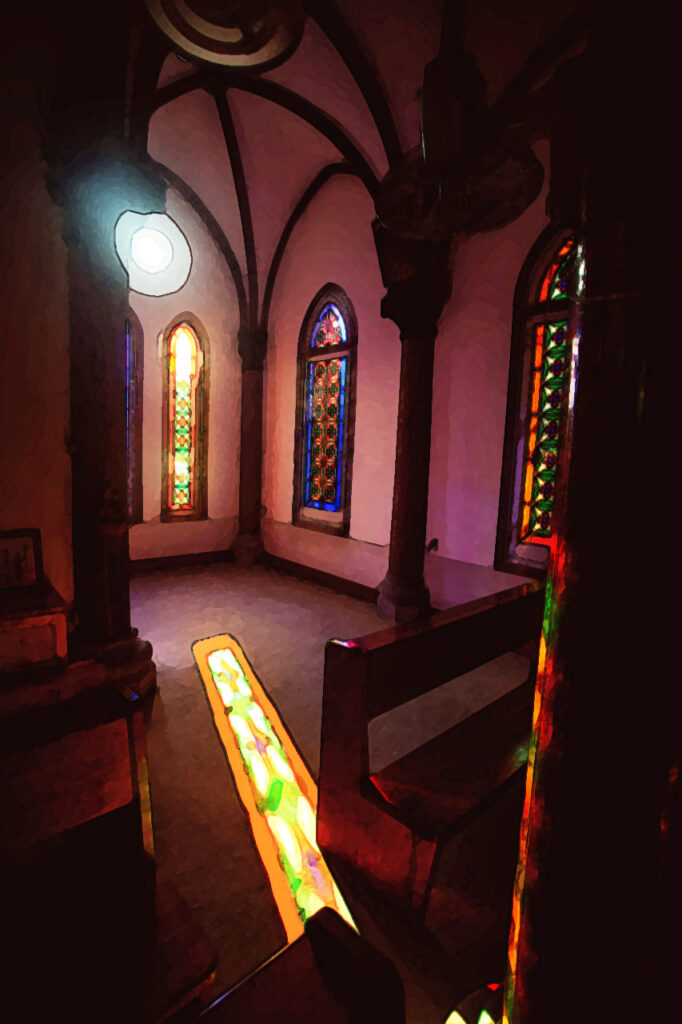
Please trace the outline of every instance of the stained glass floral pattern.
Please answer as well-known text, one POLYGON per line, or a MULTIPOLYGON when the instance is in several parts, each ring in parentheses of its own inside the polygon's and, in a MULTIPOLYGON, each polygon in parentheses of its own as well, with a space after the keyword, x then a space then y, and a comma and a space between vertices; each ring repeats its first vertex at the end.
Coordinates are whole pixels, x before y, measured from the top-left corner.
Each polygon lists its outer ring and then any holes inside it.
POLYGON ((539 302, 556 302, 568 299, 569 275, 575 259, 575 246, 574 239, 569 238, 561 246, 551 261, 542 279, 538 297, 539 302))
POLYGON ((568 329, 567 321, 537 325, 525 481, 522 532, 522 540, 550 537, 560 441, 560 426, 564 405, 569 368, 568 329))
POLYGON ((313 331, 312 346, 318 348, 339 344, 345 344, 347 339, 346 328, 342 315, 335 305, 328 303, 323 309, 317 321, 313 331))
POLYGON ((126 435, 128 518, 133 522, 135 495, 135 437, 136 379, 135 348, 132 337, 130 321, 126 319, 125 324, 126 356, 126 435))
POLYGON ((220 719, 216 719, 241 798, 251 818, 257 844, 270 878, 271 885, 290 940, 302 932, 304 922, 325 905, 334 908, 355 928, 354 922, 316 843, 317 788, 245 658, 237 641, 227 634, 194 643, 193 652, 205 684, 214 687, 219 699, 220 719))
POLYGON ((540 322, 535 322, 530 402, 523 483, 521 533, 521 542, 547 543, 552 535, 552 521, 558 465, 561 454, 561 427, 567 399, 570 377, 570 344, 568 334, 567 304, 569 297, 569 284, 575 263, 576 251, 574 238, 569 238, 563 242, 550 261, 543 275, 538 294, 540 305, 540 322))
POLYGON ((325 360, 312 361, 308 364, 306 410, 305 495, 305 504, 310 507, 321 508, 330 511, 339 511, 341 504, 341 477, 346 396, 347 356, 325 360))
POLYGON ((292 520, 295 524, 339 534, 347 534, 350 524, 350 492, 352 475, 357 339, 357 326, 354 312, 346 293, 336 285, 328 284, 316 294, 306 314, 299 339, 297 385, 297 413, 294 486, 292 520))
POLYGON ((169 337, 169 401, 168 506, 170 511, 194 511, 195 505, 197 461, 196 440, 196 422, 197 416, 196 401, 200 353, 197 336, 189 325, 184 323, 175 328, 169 337))

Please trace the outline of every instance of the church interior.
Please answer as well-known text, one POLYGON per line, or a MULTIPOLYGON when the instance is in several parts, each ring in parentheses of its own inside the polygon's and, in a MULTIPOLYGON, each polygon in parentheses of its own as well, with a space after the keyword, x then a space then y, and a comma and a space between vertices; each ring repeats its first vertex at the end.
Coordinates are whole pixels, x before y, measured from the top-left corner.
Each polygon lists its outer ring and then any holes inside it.
POLYGON ((549 1024, 680 1019, 675 977, 682 949, 681 706, 674 612, 676 543, 658 539, 674 505, 666 411, 674 408, 675 348, 670 312, 679 247, 676 149, 678 37, 663 0, 639 10, 604 0, 126 0, 97 6, 76 0, 64 5, 12 6, 3 57, 2 356, 4 463, 0 512, 0 727, 4 1020, 181 1024, 259 1021, 435 1024, 549 1024))

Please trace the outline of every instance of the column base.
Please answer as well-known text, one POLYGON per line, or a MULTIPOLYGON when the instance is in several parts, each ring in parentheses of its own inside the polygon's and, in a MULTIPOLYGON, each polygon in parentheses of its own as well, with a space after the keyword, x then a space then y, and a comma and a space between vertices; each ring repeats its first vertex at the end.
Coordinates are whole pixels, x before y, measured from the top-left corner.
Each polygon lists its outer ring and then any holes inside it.
POLYGON ((393 618, 400 623, 409 622, 428 617, 431 611, 429 590, 422 581, 420 585, 407 584, 388 574, 378 586, 379 595, 377 602, 377 611, 381 616, 393 618))
POLYGON ((93 659, 107 668, 110 680, 121 691, 128 689, 142 700, 149 698, 150 706, 156 689, 156 667, 152 659, 153 650, 150 643, 139 638, 137 629, 132 629, 130 636, 123 640, 107 644, 91 644, 74 641, 70 653, 76 660, 93 659))
POLYGON ((239 533, 233 542, 232 547, 235 557, 235 561, 238 566, 242 568, 247 568, 252 566, 259 560, 264 551, 264 546, 263 539, 261 534, 249 534, 239 533))

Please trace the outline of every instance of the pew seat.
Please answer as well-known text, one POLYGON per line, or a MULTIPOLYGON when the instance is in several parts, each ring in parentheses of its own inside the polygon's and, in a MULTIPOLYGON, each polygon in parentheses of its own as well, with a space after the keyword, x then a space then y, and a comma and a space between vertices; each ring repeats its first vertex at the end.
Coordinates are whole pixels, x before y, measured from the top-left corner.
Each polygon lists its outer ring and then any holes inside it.
POLYGON ((363 794, 369 796, 373 790, 379 797, 386 812, 407 825, 415 835, 434 842, 446 842, 465 824, 469 816, 512 787, 525 773, 529 745, 533 692, 531 682, 525 682, 444 732, 371 776, 360 786, 363 794))
POLYGON ((370 904, 372 916, 394 937, 414 938, 412 959, 422 955, 426 966, 443 965, 459 950, 474 949, 479 941, 496 951, 496 959, 481 959, 482 970, 503 970, 503 953, 508 934, 532 717, 535 659, 531 659, 529 679, 446 731, 378 771, 370 772, 368 729, 374 719, 509 652, 538 647, 543 603, 542 586, 534 582, 436 614, 419 625, 394 627, 350 641, 330 641, 326 646, 318 809, 318 843, 331 868, 347 884, 344 893, 355 916, 370 904))

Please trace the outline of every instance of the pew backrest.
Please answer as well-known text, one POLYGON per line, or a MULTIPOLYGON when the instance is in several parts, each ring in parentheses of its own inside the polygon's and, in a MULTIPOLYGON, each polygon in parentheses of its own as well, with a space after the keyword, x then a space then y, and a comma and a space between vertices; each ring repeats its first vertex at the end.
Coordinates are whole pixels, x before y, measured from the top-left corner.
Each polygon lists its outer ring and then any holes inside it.
POLYGON ((334 788, 358 782, 369 774, 368 725, 372 719, 539 637, 544 600, 544 587, 534 581, 433 614, 425 623, 412 626, 395 626, 363 636, 351 641, 331 640, 326 645, 320 773, 320 787, 330 785, 334 788))

